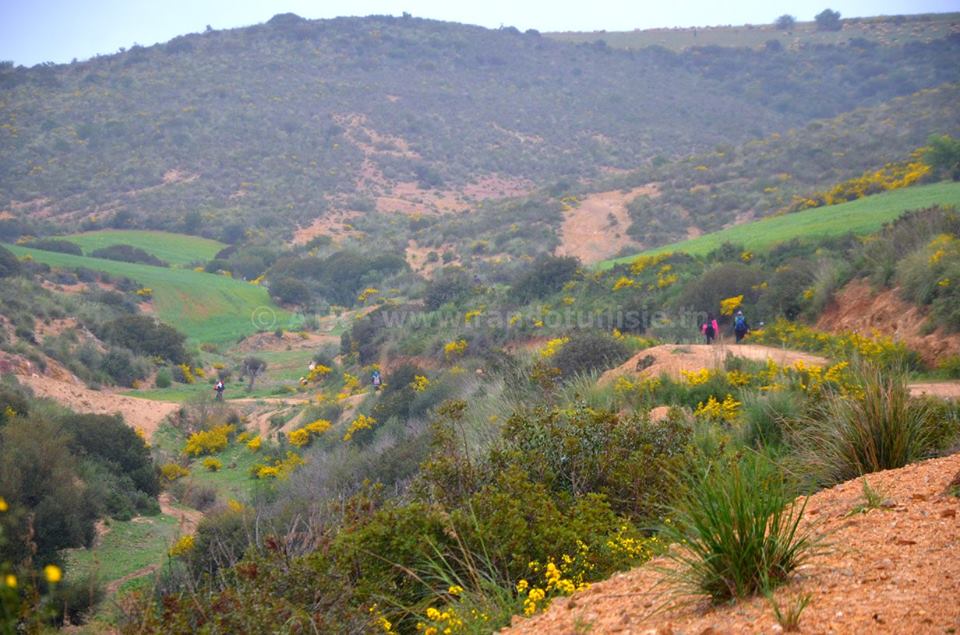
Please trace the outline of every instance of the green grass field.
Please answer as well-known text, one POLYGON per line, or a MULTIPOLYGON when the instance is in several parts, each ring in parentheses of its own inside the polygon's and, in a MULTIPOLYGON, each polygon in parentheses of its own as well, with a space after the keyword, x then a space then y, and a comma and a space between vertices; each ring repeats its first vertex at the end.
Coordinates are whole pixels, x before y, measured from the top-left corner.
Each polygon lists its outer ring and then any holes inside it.
POLYGON ((58 237, 80 246, 88 256, 94 250, 117 244, 127 244, 141 249, 173 265, 188 265, 195 262, 205 262, 210 260, 227 245, 216 241, 194 236, 158 231, 118 230, 102 230, 58 237))
POLYGON ((153 290, 153 305, 158 317, 184 333, 194 343, 220 343, 231 342, 257 331, 285 327, 290 323, 292 315, 275 305, 264 288, 223 276, 198 272, 188 269, 175 269, 49 252, 13 245, 6 246, 19 257, 30 256, 36 261, 67 269, 82 267, 115 275, 128 277, 153 290))
MULTIPOLYGON (((107 531, 95 548, 70 550, 66 552, 66 568, 68 579, 82 579, 91 573, 95 573, 100 581, 107 584, 152 565, 164 562, 169 548, 175 540, 179 531, 177 518, 160 514, 155 516, 139 517, 126 521, 110 520, 107 531)), ((133 579, 118 589, 123 590, 127 584, 133 584, 133 579)))
POLYGON ((628 263, 638 256, 669 252, 684 252, 694 255, 704 255, 727 242, 740 245, 750 251, 762 251, 787 240, 837 236, 849 233, 866 234, 879 230, 884 224, 897 218, 907 211, 928 207, 934 204, 960 206, 960 183, 950 182, 907 188, 875 195, 847 203, 762 219, 757 221, 735 226, 696 238, 667 245, 629 256, 603 261, 595 265, 600 269, 608 269, 618 264, 628 263))

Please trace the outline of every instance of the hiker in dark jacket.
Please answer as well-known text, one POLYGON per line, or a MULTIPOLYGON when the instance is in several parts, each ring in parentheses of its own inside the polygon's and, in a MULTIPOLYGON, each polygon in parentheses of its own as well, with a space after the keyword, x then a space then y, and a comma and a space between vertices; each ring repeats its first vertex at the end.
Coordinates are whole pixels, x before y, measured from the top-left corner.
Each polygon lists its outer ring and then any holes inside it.
POLYGON ((736 343, 739 344, 749 331, 749 326, 746 321, 742 311, 738 309, 734 317, 734 332, 736 339, 736 343))
POLYGON ((719 331, 717 320, 713 316, 712 314, 708 314, 705 322, 701 326, 701 331, 705 338, 707 344, 711 344, 719 331))

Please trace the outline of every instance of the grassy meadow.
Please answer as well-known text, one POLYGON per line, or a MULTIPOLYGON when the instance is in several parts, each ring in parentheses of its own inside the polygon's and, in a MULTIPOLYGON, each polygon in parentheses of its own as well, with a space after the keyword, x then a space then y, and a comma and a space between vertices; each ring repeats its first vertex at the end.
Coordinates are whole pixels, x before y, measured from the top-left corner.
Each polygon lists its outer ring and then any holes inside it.
POLYGON ((960 183, 944 182, 881 193, 846 203, 777 216, 735 226, 699 237, 662 246, 629 256, 603 261, 596 266, 600 269, 607 269, 616 265, 629 262, 638 255, 650 255, 668 252, 684 252, 693 255, 704 255, 728 242, 741 245, 747 250, 762 251, 782 242, 793 239, 809 239, 843 235, 847 233, 866 234, 877 231, 886 223, 894 220, 907 211, 937 205, 960 206, 960 183))
POLYGON ((214 258, 226 245, 217 241, 195 236, 159 231, 135 230, 100 230, 58 237, 80 246, 86 255, 97 249, 119 244, 126 244, 143 250, 172 265, 188 265, 198 262, 206 262, 214 258))
POLYGON ((227 343, 260 330, 271 330, 279 326, 286 327, 291 318, 290 314, 276 306, 264 288, 227 277, 185 269, 167 268, 37 250, 10 244, 9 249, 19 257, 29 256, 35 260, 53 266, 70 269, 80 267, 105 272, 111 275, 128 277, 153 290, 153 307, 158 317, 184 333, 192 342, 213 343, 227 343))

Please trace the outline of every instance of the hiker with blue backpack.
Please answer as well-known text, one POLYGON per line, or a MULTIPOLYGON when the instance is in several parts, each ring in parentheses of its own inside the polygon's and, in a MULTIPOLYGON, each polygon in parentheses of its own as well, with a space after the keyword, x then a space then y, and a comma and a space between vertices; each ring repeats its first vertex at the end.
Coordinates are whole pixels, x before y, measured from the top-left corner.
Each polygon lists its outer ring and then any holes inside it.
POLYGON ((742 311, 738 309, 734 317, 734 332, 736 339, 736 343, 739 344, 749 331, 749 327, 746 321, 742 311))

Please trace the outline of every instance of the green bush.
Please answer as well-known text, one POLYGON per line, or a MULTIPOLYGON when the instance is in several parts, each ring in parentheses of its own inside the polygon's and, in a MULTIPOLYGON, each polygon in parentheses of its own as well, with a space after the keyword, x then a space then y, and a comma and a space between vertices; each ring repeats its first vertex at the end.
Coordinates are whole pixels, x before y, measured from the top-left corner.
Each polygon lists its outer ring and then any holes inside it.
POLYGON ((820 410, 806 421, 801 433, 810 463, 825 483, 842 482, 868 473, 902 467, 927 456, 936 448, 937 422, 928 404, 911 399, 905 375, 897 372, 868 367, 860 370, 858 381, 863 394, 855 396, 834 396, 827 399, 820 410))
POLYGON ((155 388, 167 388, 171 386, 172 382, 172 374, 169 368, 164 368, 158 369, 155 379, 155 388))
POLYGON ((564 284, 573 278, 580 265, 579 260, 573 257, 560 257, 549 255, 540 255, 513 284, 510 295, 517 303, 521 304, 545 297, 561 290, 564 284))
POLYGON ((774 588, 786 581, 789 575, 817 550, 818 540, 812 534, 798 528, 807 502, 794 501, 794 494, 774 465, 763 456, 751 453, 730 464, 712 464, 691 478, 662 531, 665 538, 678 544, 679 548, 670 550, 667 555, 676 564, 671 576, 683 591, 696 595, 708 595, 715 603, 752 595, 774 588))
POLYGON ((147 356, 157 356, 177 364, 187 362, 189 357, 184 346, 185 336, 172 327, 148 316, 140 315, 130 315, 117 318, 104 324, 96 332, 102 339, 147 356))
POLYGON ((629 351, 623 342, 606 333, 599 331, 578 331, 570 334, 569 339, 548 362, 552 366, 559 369, 563 377, 568 378, 581 373, 588 373, 599 370, 605 370, 621 363, 629 357, 629 351))
POLYGON ((74 243, 65 240, 53 239, 37 239, 29 243, 29 247, 42 250, 82 256, 83 254, 81 247, 74 243))
POLYGON ((0 246, 0 279, 18 274, 21 270, 21 264, 14 254, 4 247, 0 246))
POLYGON ((91 257, 101 258, 119 261, 144 264, 162 267, 167 267, 170 265, 142 249, 130 245, 118 244, 94 250, 90 254, 91 257))

